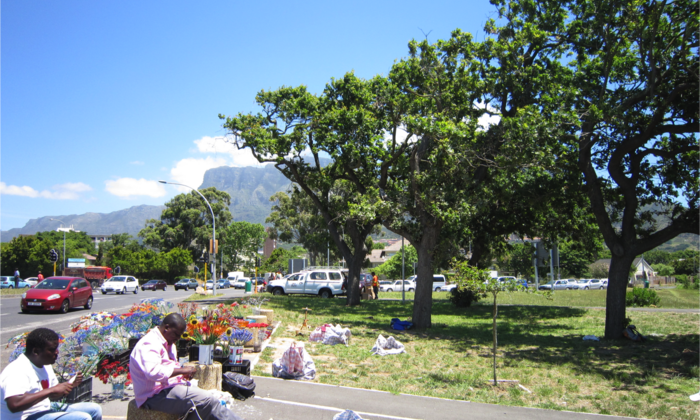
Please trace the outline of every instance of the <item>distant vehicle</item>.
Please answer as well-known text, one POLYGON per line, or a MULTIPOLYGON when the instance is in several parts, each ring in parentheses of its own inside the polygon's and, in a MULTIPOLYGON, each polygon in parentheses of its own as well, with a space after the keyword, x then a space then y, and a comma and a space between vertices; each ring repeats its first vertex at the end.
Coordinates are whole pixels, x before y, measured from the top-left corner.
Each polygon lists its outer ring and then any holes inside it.
POLYGON ((446 285, 446 279, 444 275, 434 274, 433 277, 433 285, 432 287, 434 291, 439 292, 442 286, 446 285))
POLYGON ((228 279, 219 279, 218 281, 217 288, 223 289, 227 289, 231 287, 231 284, 228 279))
POLYGON ((174 287, 176 291, 182 289, 186 291, 188 291, 190 288, 195 289, 199 286, 199 284, 196 279, 195 279, 189 278, 191 279, 182 279, 174 284, 174 287))
POLYGON ((232 283, 233 287, 236 289, 245 289, 246 283, 248 281, 250 281, 250 279, 245 277, 240 277, 232 283))
POLYGON ((93 300, 93 295, 91 285, 83 278, 57 276, 58 277, 48 277, 31 289, 22 294, 21 301, 21 312, 26 313, 32 311, 58 311, 65 314, 70 308, 81 306, 88 310, 92 308, 93 300))
POLYGON ((403 290, 411 292, 415 292, 415 285, 412 281, 406 280, 397 280, 393 282, 389 282, 389 284, 384 285, 380 285, 380 291, 385 292, 402 291, 402 281, 403 283, 403 290))
POLYGON ((84 278, 89 283, 90 283, 93 289, 97 289, 107 280, 113 276, 112 270, 110 267, 102 266, 91 266, 83 268, 75 267, 67 267, 64 271, 64 276, 80 277, 84 278))
MULTIPOLYGON (((13 289, 15 286, 14 276, 1 276, 0 279, 0 288, 4 289, 5 288, 13 289)), ((30 286, 28 283, 21 279, 20 280, 18 284, 18 288, 29 288, 30 286)))
POLYGON ((440 291, 449 292, 450 292, 458 286, 455 284, 449 284, 447 285, 442 286, 440 291))
POLYGON ((529 288, 527 281, 523 279, 517 279, 516 277, 512 276, 502 276, 497 278, 498 283, 514 282, 518 285, 524 287, 525 289, 529 288))
POLYGON ((26 278, 23 280, 31 286, 29 287, 34 287, 38 282, 38 277, 28 277, 30 278, 26 278))
POLYGON ((244 272, 240 271, 231 271, 233 272, 228 272, 227 277, 228 278, 230 282, 232 282, 242 277, 244 277, 244 272))
POLYGON ((587 290, 590 289, 601 289, 603 288, 603 284, 601 280, 599 279, 582 279, 577 282, 577 284, 579 289, 587 290))
POLYGON ((124 294, 129 291, 133 292, 134 294, 138 293, 139 286, 139 282, 135 277, 131 276, 113 276, 103 283, 100 289, 101 293, 104 294, 111 292, 115 292, 117 294, 124 294))
POLYGON ((539 286, 539 290, 563 290, 575 288, 579 287, 574 285, 569 284, 569 280, 554 280, 539 286))
POLYGON ((148 290, 152 290, 155 291, 159 289, 166 291, 167 289, 167 284, 165 281, 161 280, 149 280, 149 281, 141 286, 142 291, 148 290))
POLYGON ((371 286, 372 282, 372 275, 368 273, 361 273, 360 276, 360 282, 359 286, 361 294, 366 292, 366 287, 371 286))
POLYGON ((206 289, 209 290, 213 290, 213 286, 214 284, 213 280, 208 280, 206 283, 206 289))
POLYGON ((600 288, 603 289, 607 289, 608 287, 608 279, 600 279, 602 287, 600 288))

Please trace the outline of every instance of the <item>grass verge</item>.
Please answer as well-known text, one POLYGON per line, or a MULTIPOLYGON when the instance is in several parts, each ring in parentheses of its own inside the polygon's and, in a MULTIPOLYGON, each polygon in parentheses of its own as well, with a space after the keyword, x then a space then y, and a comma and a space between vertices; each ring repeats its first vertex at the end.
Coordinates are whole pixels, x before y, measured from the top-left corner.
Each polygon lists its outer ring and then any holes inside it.
MULTIPOLYGON (((486 382, 492 378, 491 345, 491 308, 483 304, 460 310, 439 297, 433 304, 433 327, 425 331, 394 331, 389 328, 390 318, 410 319, 413 303, 396 301, 364 301, 360 307, 346 307, 343 299, 321 299, 314 297, 285 296, 272 298, 265 306, 275 310, 275 318, 283 323, 273 338, 293 338, 303 342, 316 363, 317 375, 316 382, 411 394, 508 405, 660 419, 698 419, 698 405, 687 398, 698 390, 700 314, 631 312, 632 321, 648 339, 644 344, 627 341, 582 341, 584 335, 603 335, 605 310, 540 306, 508 306, 499 309, 499 343, 498 366, 499 378, 517 380, 526 390, 512 384, 490 385, 486 382), (308 321, 311 329, 324 323, 340 324, 351 329, 353 335, 350 346, 329 346, 308 342, 308 330, 301 336, 295 335, 304 320, 303 307, 311 308, 308 321), (372 356, 370 350, 379 334, 395 337, 406 346, 407 353, 395 356, 372 356)), ((269 376, 270 355, 264 354, 253 373, 269 376)))

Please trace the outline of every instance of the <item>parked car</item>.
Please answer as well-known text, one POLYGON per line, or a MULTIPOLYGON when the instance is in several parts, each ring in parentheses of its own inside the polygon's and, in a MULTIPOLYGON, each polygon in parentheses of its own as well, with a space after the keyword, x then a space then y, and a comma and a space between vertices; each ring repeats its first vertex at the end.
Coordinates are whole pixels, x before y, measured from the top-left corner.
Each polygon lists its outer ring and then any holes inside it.
POLYGON ((34 287, 38 282, 38 278, 36 277, 28 277, 30 278, 25 278, 24 280, 28 285, 29 283, 29 287, 34 287))
MULTIPOLYGON (((15 288, 14 276, 1 276, 0 288, 7 288, 11 289, 15 288)), ((29 284, 24 281, 21 278, 18 284, 18 288, 29 288, 30 286, 29 284)))
POLYGON ((206 283, 206 289, 209 290, 213 290, 213 286, 214 284, 213 280, 208 280, 206 283))
POLYGON ((440 291, 446 292, 450 292, 458 286, 455 284, 448 284, 443 286, 440 289, 440 291))
POLYGON ((501 276, 496 278, 492 278, 491 280, 495 280, 501 283, 513 282, 513 283, 526 289, 530 288, 529 287, 527 281, 524 279, 517 279, 516 277, 512 276, 501 276))
MULTIPOLYGON (((380 291, 385 292, 402 291, 402 280, 397 280, 393 282, 390 282, 386 285, 380 285, 380 291)), ((415 284, 408 280, 403 280, 403 289, 410 292, 415 292, 415 284)))
POLYGON ((232 283, 233 287, 236 289, 245 289, 246 282, 249 281, 250 281, 250 279, 245 277, 239 277, 236 281, 232 283))
POLYGON ((141 286, 142 291, 148 290, 152 290, 155 291, 159 289, 166 291, 167 289, 167 284, 165 281, 161 280, 149 280, 149 281, 141 286))
POLYGON ((131 276, 113 276, 105 281, 100 288, 101 293, 104 294, 111 292, 115 292, 117 294, 124 294, 130 291, 137 295, 139 287, 139 282, 135 277, 131 276))
POLYGON ((372 275, 368 273, 361 273, 360 276, 360 282, 359 286, 361 294, 366 292, 366 287, 371 286, 372 282, 372 275))
POLYGON ((574 290, 578 290, 579 288, 579 286, 576 279, 563 279, 567 281, 567 285, 568 285, 567 289, 574 290))
POLYGON ((186 291, 188 291, 190 288, 195 289, 200 285, 196 279, 189 278, 191 279, 182 279, 174 284, 174 287, 176 291, 182 289, 186 291))
POLYGON ((26 313, 32 311, 58 311, 65 314, 70 308, 81 306, 88 310, 92 308, 93 300, 93 294, 91 285, 85 279, 77 277, 69 277, 57 276, 55 277, 48 277, 34 287, 23 293, 21 297, 21 312, 26 313))
POLYGON ((226 289, 230 288, 231 286, 231 284, 228 279, 219 279, 218 282, 217 288, 226 289))
POLYGON ((345 278, 339 269, 316 268, 312 268, 286 277, 282 279, 272 280, 268 285, 266 290, 274 295, 295 294, 306 294, 317 295, 323 298, 328 298, 346 293, 342 288, 345 278))
POLYGON ((601 289, 603 288, 603 284, 601 280, 602 279, 582 279, 577 282, 577 284, 579 289, 587 290, 590 289, 601 289))
POLYGON ((608 279, 599 279, 601 283, 601 289, 607 289, 608 287, 608 279))
POLYGON ((564 279, 565 280, 556 280, 550 281, 546 284, 542 284, 539 286, 539 290, 564 290, 568 289, 577 288, 575 284, 573 285, 569 284, 569 281, 564 279))

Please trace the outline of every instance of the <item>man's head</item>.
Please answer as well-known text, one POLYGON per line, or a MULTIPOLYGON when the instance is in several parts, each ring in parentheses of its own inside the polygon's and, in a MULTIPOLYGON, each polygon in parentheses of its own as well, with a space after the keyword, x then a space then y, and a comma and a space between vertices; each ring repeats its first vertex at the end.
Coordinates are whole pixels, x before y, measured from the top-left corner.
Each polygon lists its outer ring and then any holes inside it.
POLYGON ((168 343, 169 344, 174 344, 181 336, 184 332, 186 328, 186 322, 184 318, 179 314, 175 313, 171 313, 164 318, 159 328, 161 333, 168 343))
POLYGON ((374 276, 375 276, 375 272, 371 272, 371 275, 374 276))
POLYGON ((29 333, 26 340, 25 354, 33 364, 39 367, 55 363, 58 356, 59 335, 51 329, 45 328, 38 328, 29 333))

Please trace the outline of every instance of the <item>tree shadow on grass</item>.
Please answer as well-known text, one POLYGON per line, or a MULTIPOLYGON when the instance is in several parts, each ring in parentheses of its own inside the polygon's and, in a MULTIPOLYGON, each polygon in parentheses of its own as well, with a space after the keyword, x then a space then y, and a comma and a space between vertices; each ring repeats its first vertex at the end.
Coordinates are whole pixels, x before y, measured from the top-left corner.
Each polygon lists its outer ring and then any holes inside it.
MULTIPOLYGON (((566 365, 583 374, 594 374, 612 382, 617 388, 641 392, 643 386, 664 379, 696 375, 700 360, 698 335, 693 334, 650 337, 643 343, 621 340, 583 341, 580 322, 566 323, 565 319, 586 317, 588 310, 579 308, 539 306, 499 306, 498 320, 499 362, 515 366, 521 361, 528 361, 544 367, 566 365)), ((397 301, 366 301, 356 307, 348 307, 339 299, 325 299, 295 296, 282 298, 271 303, 293 312, 303 313, 302 308, 307 307, 313 309, 309 314, 310 324, 337 323, 349 328, 370 329, 371 336, 377 333, 393 335, 400 341, 407 343, 415 340, 434 339, 456 352, 465 354, 475 347, 481 352, 480 356, 489 356, 492 337, 490 322, 485 325, 483 321, 492 319, 492 306, 479 305, 468 308, 455 308, 450 302, 433 302, 432 313, 435 318, 454 316, 479 322, 460 322, 453 324, 434 322, 433 327, 426 330, 395 331, 390 329, 391 318, 411 319, 414 303, 397 301)), ((662 390, 665 385, 656 385, 662 390)))

